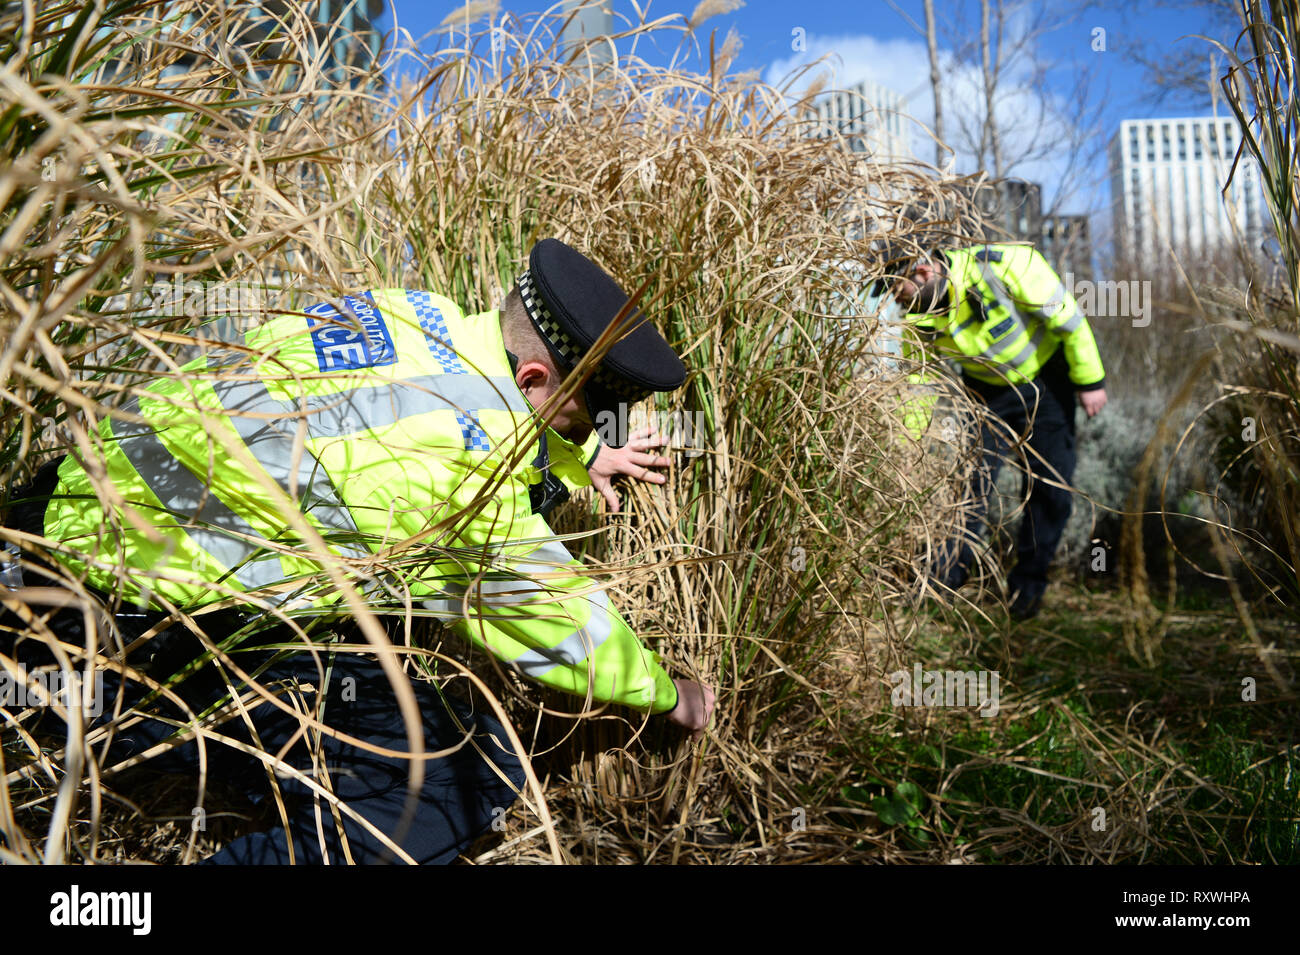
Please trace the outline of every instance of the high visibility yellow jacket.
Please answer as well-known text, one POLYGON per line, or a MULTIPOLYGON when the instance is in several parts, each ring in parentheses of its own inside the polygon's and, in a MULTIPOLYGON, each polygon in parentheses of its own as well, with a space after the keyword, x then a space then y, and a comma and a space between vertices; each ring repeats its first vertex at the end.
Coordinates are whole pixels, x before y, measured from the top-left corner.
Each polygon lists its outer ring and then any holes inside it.
MULTIPOLYGON (((920 359, 919 339, 924 336, 940 357, 956 359, 965 376, 992 385, 1019 385, 1033 380, 1059 347, 1064 347, 1071 380, 1079 390, 1103 387, 1105 374, 1093 334, 1085 316, 1056 273, 1037 250, 1027 245, 993 244, 943 252, 948 264, 948 312, 907 316, 903 340, 903 357, 912 362, 920 359)), ((915 398, 904 421, 915 434, 927 427, 934 396, 915 398)), ((912 376, 916 384, 928 381, 927 375, 912 376)))
MULTIPOLYGON (((286 514, 307 522, 336 555, 353 559, 354 580, 373 604, 420 606, 531 678, 566 692, 658 713, 676 706, 676 690, 656 655, 643 646, 598 586, 532 509, 528 488, 543 478, 536 465, 540 424, 513 378, 496 311, 466 316, 453 300, 431 292, 388 289, 345 298, 342 313, 330 302, 272 319, 244 336, 245 349, 216 350, 137 392, 123 410, 142 421, 105 420, 100 430, 105 452, 86 469, 71 455, 59 469, 59 485, 46 511, 45 532, 69 550, 57 557, 102 590, 120 590, 139 603, 162 599, 192 608, 243 593, 285 607, 324 607, 337 600, 305 535, 286 514), (383 558, 387 572, 376 574, 373 554, 383 558)), ((589 483, 586 467, 599 447, 595 433, 581 449, 546 429, 551 471, 573 487, 589 483)))

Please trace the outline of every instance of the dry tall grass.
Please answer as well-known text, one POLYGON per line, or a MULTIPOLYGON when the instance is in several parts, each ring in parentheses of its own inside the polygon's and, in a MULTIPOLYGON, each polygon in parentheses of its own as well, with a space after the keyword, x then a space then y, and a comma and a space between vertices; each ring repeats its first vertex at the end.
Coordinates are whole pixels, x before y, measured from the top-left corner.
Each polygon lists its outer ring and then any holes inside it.
MULTIPOLYGON (((1300 160, 1296 153, 1300 129, 1300 103, 1295 88, 1300 35, 1300 11, 1293 2, 1263 3, 1251 0, 1242 5, 1244 30, 1236 51, 1227 55, 1231 67, 1222 80, 1227 103, 1237 117, 1242 133, 1241 151, 1259 163, 1266 202, 1273 228, 1283 280, 1254 284, 1241 296, 1240 321, 1231 324, 1239 333, 1232 351, 1235 364, 1229 382, 1242 390, 1234 408, 1257 423, 1245 454, 1250 466, 1238 469, 1238 480, 1261 486, 1266 518, 1250 527, 1260 538, 1245 562, 1272 598, 1293 612, 1300 606, 1300 422, 1300 205, 1300 160)), ((1224 547, 1237 547, 1234 534, 1228 534, 1224 547)))
POLYGON ((1177 263, 1184 311, 1211 348, 1201 355, 1164 412, 1138 473, 1124 532, 1129 592, 1135 613, 1125 632, 1133 652, 1150 663, 1157 656, 1175 596, 1175 558, 1189 559, 1170 547, 1166 611, 1158 615, 1149 599, 1139 520, 1162 454, 1198 455, 1219 473, 1201 489, 1213 517, 1194 519, 1206 529, 1215 557, 1200 569, 1224 582, 1242 627, 1256 648, 1259 660, 1279 693, 1291 693, 1289 678, 1282 673, 1289 650, 1263 646, 1254 613, 1295 613, 1300 604, 1300 325, 1300 235, 1297 231, 1300 179, 1296 149, 1300 104, 1294 93, 1300 25, 1295 3, 1247 1, 1240 6, 1243 28, 1233 51, 1220 46, 1230 67, 1222 79, 1225 101, 1239 123, 1241 144, 1232 170, 1244 159, 1258 162, 1275 245, 1271 264, 1242 235, 1214 261, 1177 263), (1188 420, 1182 429, 1171 425, 1180 414, 1188 420), (1263 598, 1253 611, 1248 595, 1263 598))
MULTIPOLYGON (((481 860, 719 861, 847 858, 863 851, 864 830, 822 813, 843 768, 826 761, 838 738, 875 707, 883 674, 908 641, 915 552, 945 535, 959 517, 939 506, 961 492, 958 473, 901 436, 901 375, 878 355, 878 327, 859 295, 873 271, 872 240, 907 236, 897 213, 939 188, 916 171, 859 162, 791 122, 779 90, 706 64, 699 72, 557 50, 557 15, 451 30, 449 42, 400 90, 383 87, 377 62, 332 80, 307 12, 291 5, 282 23, 255 25, 250 6, 202 3, 6 4, 0 23, 0 146, 9 162, 0 173, 0 293, 3 466, 9 488, 56 452, 96 455, 97 424, 154 375, 171 374, 230 327, 321 297, 390 286, 438 289, 474 312, 495 308, 535 240, 554 235, 587 252, 637 295, 689 366, 687 386, 643 415, 683 412, 703 423, 664 489, 626 488, 626 517, 611 520, 589 496, 567 505, 556 528, 588 532, 588 559, 606 564, 616 606, 673 667, 719 688, 717 717, 702 744, 615 711, 573 720, 574 700, 544 695, 475 658, 532 758, 536 781, 514 814, 509 838, 484 845, 481 860), (214 305, 211 290, 255 289, 257 304, 214 305), (191 314, 159 315, 167 289, 182 289, 191 314)), ((22 728, 31 713, 6 711, 0 813, 7 861, 141 857, 142 845, 102 828, 115 777, 85 746, 74 714, 64 743, 46 755, 22 728)), ((442 677, 457 678, 466 650, 405 621, 388 630, 360 595, 355 568, 315 539, 301 550, 313 572, 295 585, 337 589, 360 636, 382 646, 393 631, 427 657, 438 646, 442 677)), ((629 26, 618 41, 689 40, 706 3, 692 15, 629 26)), ((193 858, 194 834, 154 854, 164 858, 193 858)), ((107 621, 96 661, 121 660, 107 621)), ((68 575, 67 598, 98 611, 77 579, 68 575)), ((35 553, 58 542, 4 537, 35 553)), ((377 569, 398 580, 409 566, 397 558, 377 569)), ((35 606, 29 631, 49 641, 35 606)))

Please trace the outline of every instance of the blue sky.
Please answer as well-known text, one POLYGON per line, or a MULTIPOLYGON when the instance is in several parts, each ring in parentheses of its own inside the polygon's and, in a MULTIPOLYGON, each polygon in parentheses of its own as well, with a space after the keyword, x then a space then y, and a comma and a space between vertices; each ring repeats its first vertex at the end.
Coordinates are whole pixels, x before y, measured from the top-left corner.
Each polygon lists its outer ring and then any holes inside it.
MULTIPOLYGON (((1212 29, 1213 23, 1195 11, 1143 2, 1062 3, 1045 0, 1043 29, 1034 46, 1042 69, 1032 72, 1017 63, 1007 72, 1008 151, 1014 153, 1020 137, 1027 154, 1032 138, 1043 144, 1044 131, 1077 123, 1079 115, 1094 116, 1097 131, 1086 145, 1102 146, 1124 118, 1207 114, 1212 110, 1207 88, 1204 98, 1161 106, 1153 105, 1144 84, 1144 73, 1129 51, 1134 46, 1151 56, 1174 50, 1190 61, 1204 61, 1208 72, 1210 45, 1187 35, 1212 29), (1029 100, 1046 105, 1047 118, 1030 129, 1019 129, 1029 100), (1084 74, 1091 77, 1086 95, 1080 96, 1075 84, 1084 74)), ((835 65, 834 85, 847 85, 865 78, 888 86, 907 98, 907 110, 927 124, 933 116, 924 38, 917 28, 924 21, 922 0, 748 0, 740 9, 705 20, 697 33, 706 50, 710 31, 716 30, 718 45, 733 27, 744 44, 732 69, 760 71, 764 81, 777 83, 799 65, 828 54, 835 65), (796 31, 802 31, 804 51, 794 50, 796 31)), ((1049 201, 1065 182, 1073 185, 1062 195, 1060 212, 1100 212, 1108 201, 1103 153, 1099 152, 1082 175, 1066 175, 1062 157, 1050 154, 1021 164, 1010 173, 1043 182, 1049 201)), ((424 37, 461 3, 442 0, 394 0, 397 23, 415 37, 424 37)), ((952 53, 943 31, 964 28, 963 36, 977 36, 980 9, 976 0, 935 0, 945 61, 952 53)), ((950 118, 945 137, 959 146, 953 124, 964 97, 975 96, 973 69, 948 64, 945 75, 952 83, 945 109, 950 118)), ((642 8, 649 19, 675 14, 689 15, 695 2, 652 0, 642 8)), ((608 0, 614 15, 636 17, 633 0, 608 0)), ((500 9, 519 14, 544 8, 542 3, 507 2, 500 9)), ((933 160, 934 149, 919 134, 913 144, 920 159, 933 160)), ((973 172, 973 157, 958 155, 957 171, 973 172)), ((391 14, 379 22, 384 29, 392 26, 391 14)), ((423 44, 429 50, 439 41, 432 39, 423 44)))

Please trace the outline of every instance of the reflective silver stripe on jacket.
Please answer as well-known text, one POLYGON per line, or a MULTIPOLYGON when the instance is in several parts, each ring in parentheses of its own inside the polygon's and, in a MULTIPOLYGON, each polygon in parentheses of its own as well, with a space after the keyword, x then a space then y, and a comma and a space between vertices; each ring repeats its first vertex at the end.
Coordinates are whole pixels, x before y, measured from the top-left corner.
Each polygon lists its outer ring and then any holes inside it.
MULTIPOLYGON (((228 419, 254 458, 290 499, 298 501, 301 508, 311 513, 325 528, 355 532, 357 527, 324 468, 305 446, 297 443, 300 417, 292 417, 291 407, 272 398, 263 383, 257 379, 227 379, 212 382, 213 388, 225 409, 229 412, 228 419)), ((366 549, 355 546, 347 550, 354 554, 366 554, 366 549)))
POLYGON ((987 262, 979 261, 979 268, 982 276, 1000 305, 1006 309, 1011 316, 1018 317, 1020 310, 1015 300, 1010 294, 1000 278, 987 262))
MULTIPOLYGON (((277 555, 265 555, 259 560, 252 559, 263 549, 256 541, 263 539, 262 535, 217 497, 211 489, 170 452, 149 424, 113 420, 112 427, 122 452, 165 509, 177 518, 178 524, 196 546, 232 570, 232 575, 247 590, 255 590, 281 580, 285 577, 277 555), (254 539, 250 541, 235 535, 246 535, 254 539)), ((122 409, 131 414, 140 415, 139 400, 134 398, 122 409)))
MULTIPOLYGON (((585 597, 590 607, 590 616, 587 625, 575 629, 559 643, 552 647, 529 650, 510 662, 526 676, 536 678, 559 666, 575 666, 594 654, 613 632, 613 618, 609 611, 609 600, 605 591, 599 590, 585 597)), ((553 569, 569 566, 573 557, 559 540, 550 540, 532 552, 526 560, 543 562, 553 569)), ((569 567, 575 572, 579 568, 569 567)))
MULTIPOLYGON (((509 662, 527 676, 536 678, 559 666, 572 666, 582 663, 612 635, 614 625, 606 592, 599 590, 585 597, 590 607, 590 617, 587 625, 576 628, 553 647, 530 649, 509 662)), ((477 604, 501 608, 527 605, 535 594, 548 592, 545 583, 521 578, 506 580, 481 580, 467 602, 470 619, 479 619, 473 612, 477 604)), ((577 573, 581 568, 569 566, 572 556, 559 541, 552 539, 515 564, 521 573, 526 573, 522 564, 537 563, 537 574, 562 568, 577 573)), ((439 598, 422 601, 422 605, 440 618, 451 620, 463 619, 465 602, 457 599, 439 598)), ((467 585, 452 583, 447 588, 450 592, 464 594, 467 585)))
POLYGON ((574 666, 589 658, 611 635, 614 621, 608 611, 609 601, 604 591, 598 591, 587 598, 592 607, 588 625, 576 629, 554 647, 529 650, 510 662, 526 676, 536 678, 559 666, 574 666))
POLYGON ((1050 298, 1040 308, 1033 310, 1032 314, 1053 326, 1054 331, 1059 334, 1070 334, 1081 325, 1083 318, 1081 311, 1076 307, 1070 318, 1063 323, 1056 323, 1059 311, 1065 303, 1068 292, 1063 283, 1058 283, 1050 298))
MULTIPOLYGON (((306 447, 297 445, 299 422, 305 420, 307 436, 314 438, 340 437, 390 425, 405 418, 437 410, 505 410, 532 413, 512 378, 453 374, 429 375, 354 388, 336 395, 303 397, 297 404, 274 398, 247 363, 238 358, 227 361, 208 359, 209 370, 232 373, 232 377, 211 381, 234 429, 252 455, 278 485, 327 529, 356 533, 357 526, 322 465, 306 447)), ((263 547, 234 535, 243 534, 261 541, 265 537, 215 495, 207 485, 169 452, 150 425, 113 421, 113 429, 129 462, 197 547, 227 566, 245 589, 255 590, 286 578, 278 557, 249 562, 263 547)), ((364 545, 334 545, 350 556, 369 555, 364 545)), ((133 399, 123 410, 139 416, 139 400, 133 399)))
POLYGON ((443 588, 450 596, 446 598, 426 599, 422 603, 425 608, 436 612, 437 617, 449 619, 457 619, 463 616, 466 608, 472 613, 477 606, 508 607, 527 603, 535 596, 546 592, 545 584, 522 578, 510 579, 484 579, 476 582, 472 593, 467 582, 450 580, 443 583, 443 588))
MULTIPOLYGON (((1040 308, 1024 308, 1023 315, 1051 324, 1057 312, 1064 303, 1068 293, 1063 283, 1058 283, 1052 294, 1040 308)), ((980 262, 981 272, 999 302, 1014 315, 1021 311, 1001 280, 987 263, 980 262)), ((1076 308, 1070 318, 1063 323, 1054 326, 1053 331, 1059 335, 1066 335, 1072 333, 1082 324, 1083 318, 1082 313, 1076 308)))
POLYGON ((1009 363, 1014 367, 1018 368, 1026 362, 1031 356, 1035 354, 1045 332, 1045 327, 1040 325, 1035 330, 1029 341, 1017 355, 1011 359, 1009 363))
POLYGON ((998 350, 990 349, 977 358, 960 358, 960 362, 980 371, 986 372, 996 372, 999 368, 1009 366, 1018 369, 1034 355, 1045 334, 1045 326, 1039 325, 1035 330, 1026 344, 1018 351, 1014 357, 1004 361, 992 361, 989 354, 998 350))
POLYGON ((464 598, 470 587, 466 580, 448 580, 443 585, 444 591, 452 596, 445 598, 432 598, 422 601, 423 607, 435 612, 435 616, 454 620, 462 618, 466 604, 471 611, 479 603, 490 606, 512 606, 529 601, 536 594, 548 591, 546 583, 525 576, 530 573, 552 573, 557 570, 578 571, 578 566, 569 567, 573 557, 558 540, 549 540, 537 547, 525 557, 518 559, 511 569, 521 576, 506 578, 478 579, 474 592, 466 602, 464 598))
POLYGON ((519 391, 513 378, 450 373, 420 376, 353 388, 333 395, 313 395, 291 402, 274 398, 249 366, 243 365, 211 369, 231 372, 238 377, 214 381, 213 386, 220 394, 238 393, 245 413, 294 418, 287 426, 296 430, 298 420, 306 420, 307 435, 312 438, 333 438, 390 426, 404 419, 431 412, 451 410, 467 413, 482 410, 510 411, 527 415, 533 410, 519 391))
POLYGON ((983 321, 987 319, 987 313, 983 307, 983 303, 981 300, 978 308, 972 308, 972 312, 970 316, 949 333, 953 338, 978 321, 983 321))
POLYGON ((1059 335, 1067 335, 1072 333, 1079 328, 1083 320, 1083 316, 1081 312, 1076 309, 1073 315, 1065 322, 1055 326, 1053 330, 1059 335))
POLYGON ((1047 300, 1038 308, 1033 310, 1034 314, 1045 320, 1051 320, 1064 303, 1067 292, 1063 283, 1059 283, 1047 300))
MULTIPOLYGON (((1026 329, 1020 317, 1022 313, 1000 279, 986 262, 980 262, 979 267, 986 282, 999 302, 1017 321, 1019 327, 1008 339, 1013 341, 1026 329)), ((1035 352, 1043 337, 1046 326, 1041 320, 1043 316, 1041 310, 1031 310, 1026 313, 1030 318, 1039 320, 1030 322, 1029 328, 1032 332, 1029 342, 1006 363, 1016 368, 1024 365, 1035 352)), ((1061 331, 1068 333, 1078 326, 1082 319, 1078 312, 1062 327, 1061 331)), ((1001 353, 1002 349, 995 345, 981 354, 980 359, 991 359, 995 355, 1001 353)), ((1058 290, 1060 297, 1058 304, 1063 301, 1066 290, 1063 285, 1059 285, 1058 290)), ((1052 299, 1056 299, 1056 292, 1052 299)))
MULTIPOLYGON (((340 437, 393 425, 404 419, 434 411, 504 410, 527 414, 532 410, 511 378, 449 373, 388 381, 353 388, 331 395, 304 396, 295 403, 275 398, 248 365, 210 363, 210 368, 237 375, 213 381, 212 386, 236 429, 256 459, 288 494, 296 488, 304 506, 326 527, 355 532, 355 523, 321 463, 305 448, 295 446, 301 422, 305 424, 306 436, 314 439, 340 437)), ((350 550, 363 555, 364 547, 350 550)))
POLYGON ((1013 331, 994 343, 973 360, 982 362, 993 360, 995 356, 1005 353, 1009 349, 1010 345, 1019 339, 1026 330, 1023 324, 1017 315, 1013 312, 1012 317, 1014 324, 1013 331))

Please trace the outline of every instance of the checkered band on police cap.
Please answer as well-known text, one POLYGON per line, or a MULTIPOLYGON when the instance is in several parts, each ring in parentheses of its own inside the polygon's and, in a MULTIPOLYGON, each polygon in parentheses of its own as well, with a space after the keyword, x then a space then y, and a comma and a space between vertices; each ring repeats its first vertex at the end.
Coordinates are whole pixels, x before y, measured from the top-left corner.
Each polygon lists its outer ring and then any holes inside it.
MULTIPOLYGON (((573 338, 553 315, 539 293, 530 270, 524 270, 517 282, 525 310, 535 327, 567 366, 564 370, 571 370, 580 360, 586 349, 573 338)), ((592 374, 591 383, 618 396, 630 404, 639 402, 653 393, 652 389, 638 386, 600 364, 592 374)))
POLYGON ((530 271, 525 270, 517 281, 523 303, 531 321, 548 342, 558 351, 569 368, 573 367, 581 356, 582 349, 567 333, 553 316, 538 293, 530 271))

